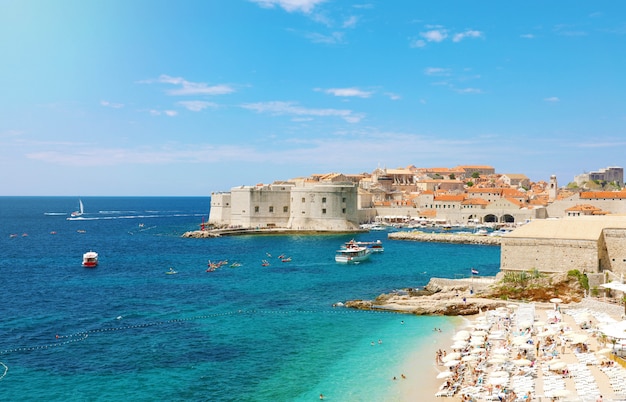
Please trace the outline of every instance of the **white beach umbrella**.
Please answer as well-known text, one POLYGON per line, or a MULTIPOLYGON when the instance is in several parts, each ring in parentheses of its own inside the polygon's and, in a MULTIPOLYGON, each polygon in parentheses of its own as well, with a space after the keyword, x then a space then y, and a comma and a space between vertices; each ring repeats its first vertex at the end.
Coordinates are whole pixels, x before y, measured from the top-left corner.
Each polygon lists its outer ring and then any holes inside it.
POLYGON ((509 379, 508 377, 493 377, 489 379, 488 382, 493 385, 503 385, 507 383, 508 383, 509 379))
POLYGON ((444 372, 440 372, 436 377, 437 379, 441 379, 450 377, 454 375, 454 373, 450 371, 442 371, 444 372))
POLYGON ((552 336, 556 335, 556 332, 550 329, 547 330, 543 331, 542 331, 536 334, 538 335, 535 336, 540 337, 545 337, 552 336))
POLYGON ((571 338, 572 345, 573 344, 583 343, 586 342, 588 340, 588 336, 584 334, 581 334, 577 333, 579 334, 574 334, 571 338))
POLYGON ((552 303, 557 303, 555 304, 562 303, 562 299, 558 298, 551 298, 550 301, 552 303))
POLYGON ((559 390, 555 390, 550 392, 546 392, 546 396, 560 398, 569 396, 571 393, 572 392, 566 389, 561 389, 559 390))
POLYGON ((486 331, 482 330, 473 330, 470 335, 473 337, 482 337, 489 334, 486 331))
POLYGON ((612 353, 613 350, 610 348, 604 348, 597 351, 596 354, 604 355, 612 353))
POLYGON ((552 364, 553 363, 549 363, 549 369, 552 370, 561 370, 563 369, 568 365, 564 362, 559 362, 552 364))
POLYGON ((479 358, 477 356, 473 355, 468 355, 463 357, 462 357, 461 361, 464 362, 470 362, 477 361, 479 358))
POLYGON ((465 341, 456 341, 451 347, 451 349, 456 350, 463 349, 467 347, 467 342, 465 341))
POLYGON ((530 360, 522 358, 523 359, 518 359, 511 361, 517 366, 529 366, 533 363, 530 360))
POLYGON ((501 370, 499 371, 495 371, 489 374, 491 378, 498 377, 507 377, 507 379, 510 375, 510 373, 506 371, 501 370))
POLYGON ((469 331, 465 330, 460 330, 462 331, 458 331, 453 337, 453 340, 457 341, 460 340, 466 340, 470 338, 470 334, 469 331))
POLYGON ((470 354, 474 354, 474 355, 478 354, 482 354, 486 352, 486 351, 487 350, 482 347, 474 347, 470 352, 470 354))
POLYGON ((490 358, 488 362, 491 364, 501 364, 506 362, 508 360, 502 356, 496 356, 491 358, 490 358))
POLYGON ((626 339, 626 321, 623 321, 615 323, 601 325, 599 328, 601 332, 607 336, 614 338, 621 339, 626 339))
POLYGON ((485 344, 483 343, 485 343, 483 339, 473 339, 470 341, 470 345, 473 346, 480 346, 485 344))
POLYGON ((444 366, 449 367, 453 367, 457 366, 460 362, 460 360, 449 360, 451 361, 444 362, 444 366))
POLYGON ((504 348, 497 348, 491 352, 494 354, 504 355, 508 355, 510 351, 508 349, 504 348))
POLYGON ((514 338, 513 339, 511 343, 514 345, 518 345, 516 346, 527 344, 527 343, 530 338, 529 336, 518 336, 514 338))
POLYGON ((443 362, 447 362, 453 360, 457 360, 461 358, 461 353, 457 352, 451 352, 453 353, 449 353, 445 356, 442 359, 443 362))

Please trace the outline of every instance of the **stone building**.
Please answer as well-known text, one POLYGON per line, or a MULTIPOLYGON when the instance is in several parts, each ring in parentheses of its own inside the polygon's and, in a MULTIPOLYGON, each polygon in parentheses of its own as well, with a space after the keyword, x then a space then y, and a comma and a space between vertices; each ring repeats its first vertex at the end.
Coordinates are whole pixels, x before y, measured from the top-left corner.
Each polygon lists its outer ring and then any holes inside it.
POLYGON ((585 216, 557 219, 545 219, 535 220, 516 229, 502 238, 501 245, 501 271, 527 271, 536 270, 547 273, 564 272, 576 269, 585 273, 598 273, 610 271, 618 275, 626 273, 626 216, 608 215, 604 216, 585 216))
POLYGON ((318 231, 347 231, 359 229, 359 216, 357 208, 357 184, 350 182, 323 182, 302 180, 291 183, 286 182, 279 184, 235 187, 228 193, 214 193, 211 197, 211 206, 208 224, 214 225, 247 228, 279 228, 318 231))

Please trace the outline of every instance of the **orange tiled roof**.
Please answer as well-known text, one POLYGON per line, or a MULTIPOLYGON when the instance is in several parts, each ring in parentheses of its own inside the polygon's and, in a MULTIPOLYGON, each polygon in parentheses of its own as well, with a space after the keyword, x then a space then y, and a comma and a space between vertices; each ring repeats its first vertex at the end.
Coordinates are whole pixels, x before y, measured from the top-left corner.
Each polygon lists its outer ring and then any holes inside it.
POLYGON ((583 199, 626 199, 626 191, 594 191, 592 192, 580 192, 580 198, 583 199))
POLYGON ((462 205, 476 205, 480 206, 482 205, 484 206, 489 204, 489 202, 481 198, 468 198, 462 202, 462 205))

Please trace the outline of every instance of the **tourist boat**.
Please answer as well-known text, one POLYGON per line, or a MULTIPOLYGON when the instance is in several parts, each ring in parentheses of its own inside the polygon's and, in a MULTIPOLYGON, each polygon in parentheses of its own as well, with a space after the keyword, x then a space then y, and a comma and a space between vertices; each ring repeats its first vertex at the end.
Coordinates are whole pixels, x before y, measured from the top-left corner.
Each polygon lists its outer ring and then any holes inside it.
POLYGON ((84 252, 83 257, 82 266, 92 268, 97 266, 98 264, 98 255, 95 251, 90 251, 85 253, 84 252))
POLYGON ((268 261, 266 260, 262 260, 262 264, 260 265, 264 266, 268 266, 270 265, 268 261))
POLYGON ((360 241, 350 240, 351 241, 345 243, 344 247, 349 247, 354 245, 368 248, 372 252, 383 252, 384 248, 381 241, 379 240, 368 242, 364 241, 360 241))
POLYGON ((71 213, 71 217, 77 217, 83 215, 84 211, 84 209, 83 205, 82 200, 79 199, 79 210, 75 211, 71 213))
POLYGON ((361 246, 355 244, 344 248, 342 248, 336 251, 335 261, 339 263, 358 263, 366 260, 371 256, 371 251, 369 248, 361 246))
POLYGON ((177 274, 177 270, 176 272, 171 266, 169 269, 169 271, 166 271, 166 274, 170 275, 177 274))
POLYGON ((287 258, 282 258, 281 261, 284 262, 290 262, 292 261, 291 257, 285 257, 287 258))

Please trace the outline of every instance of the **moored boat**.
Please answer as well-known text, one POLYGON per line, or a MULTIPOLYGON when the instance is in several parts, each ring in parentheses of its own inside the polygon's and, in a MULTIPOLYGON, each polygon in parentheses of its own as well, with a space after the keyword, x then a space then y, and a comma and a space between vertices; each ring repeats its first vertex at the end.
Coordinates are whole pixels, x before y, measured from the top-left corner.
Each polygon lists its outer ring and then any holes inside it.
POLYGON ((98 264, 98 253, 97 253, 93 251, 91 251, 84 253, 83 256, 82 266, 92 268, 97 266, 98 264))
POLYGON ((335 261, 339 263, 356 263, 367 260, 370 256, 371 250, 366 247, 361 246, 354 244, 340 249, 336 251, 335 261))
POLYGON ((355 241, 354 239, 347 242, 345 243, 344 247, 348 248, 348 247, 356 245, 356 246, 365 247, 371 250, 371 252, 383 252, 384 250, 383 244, 382 244, 381 240, 371 241, 355 241))

